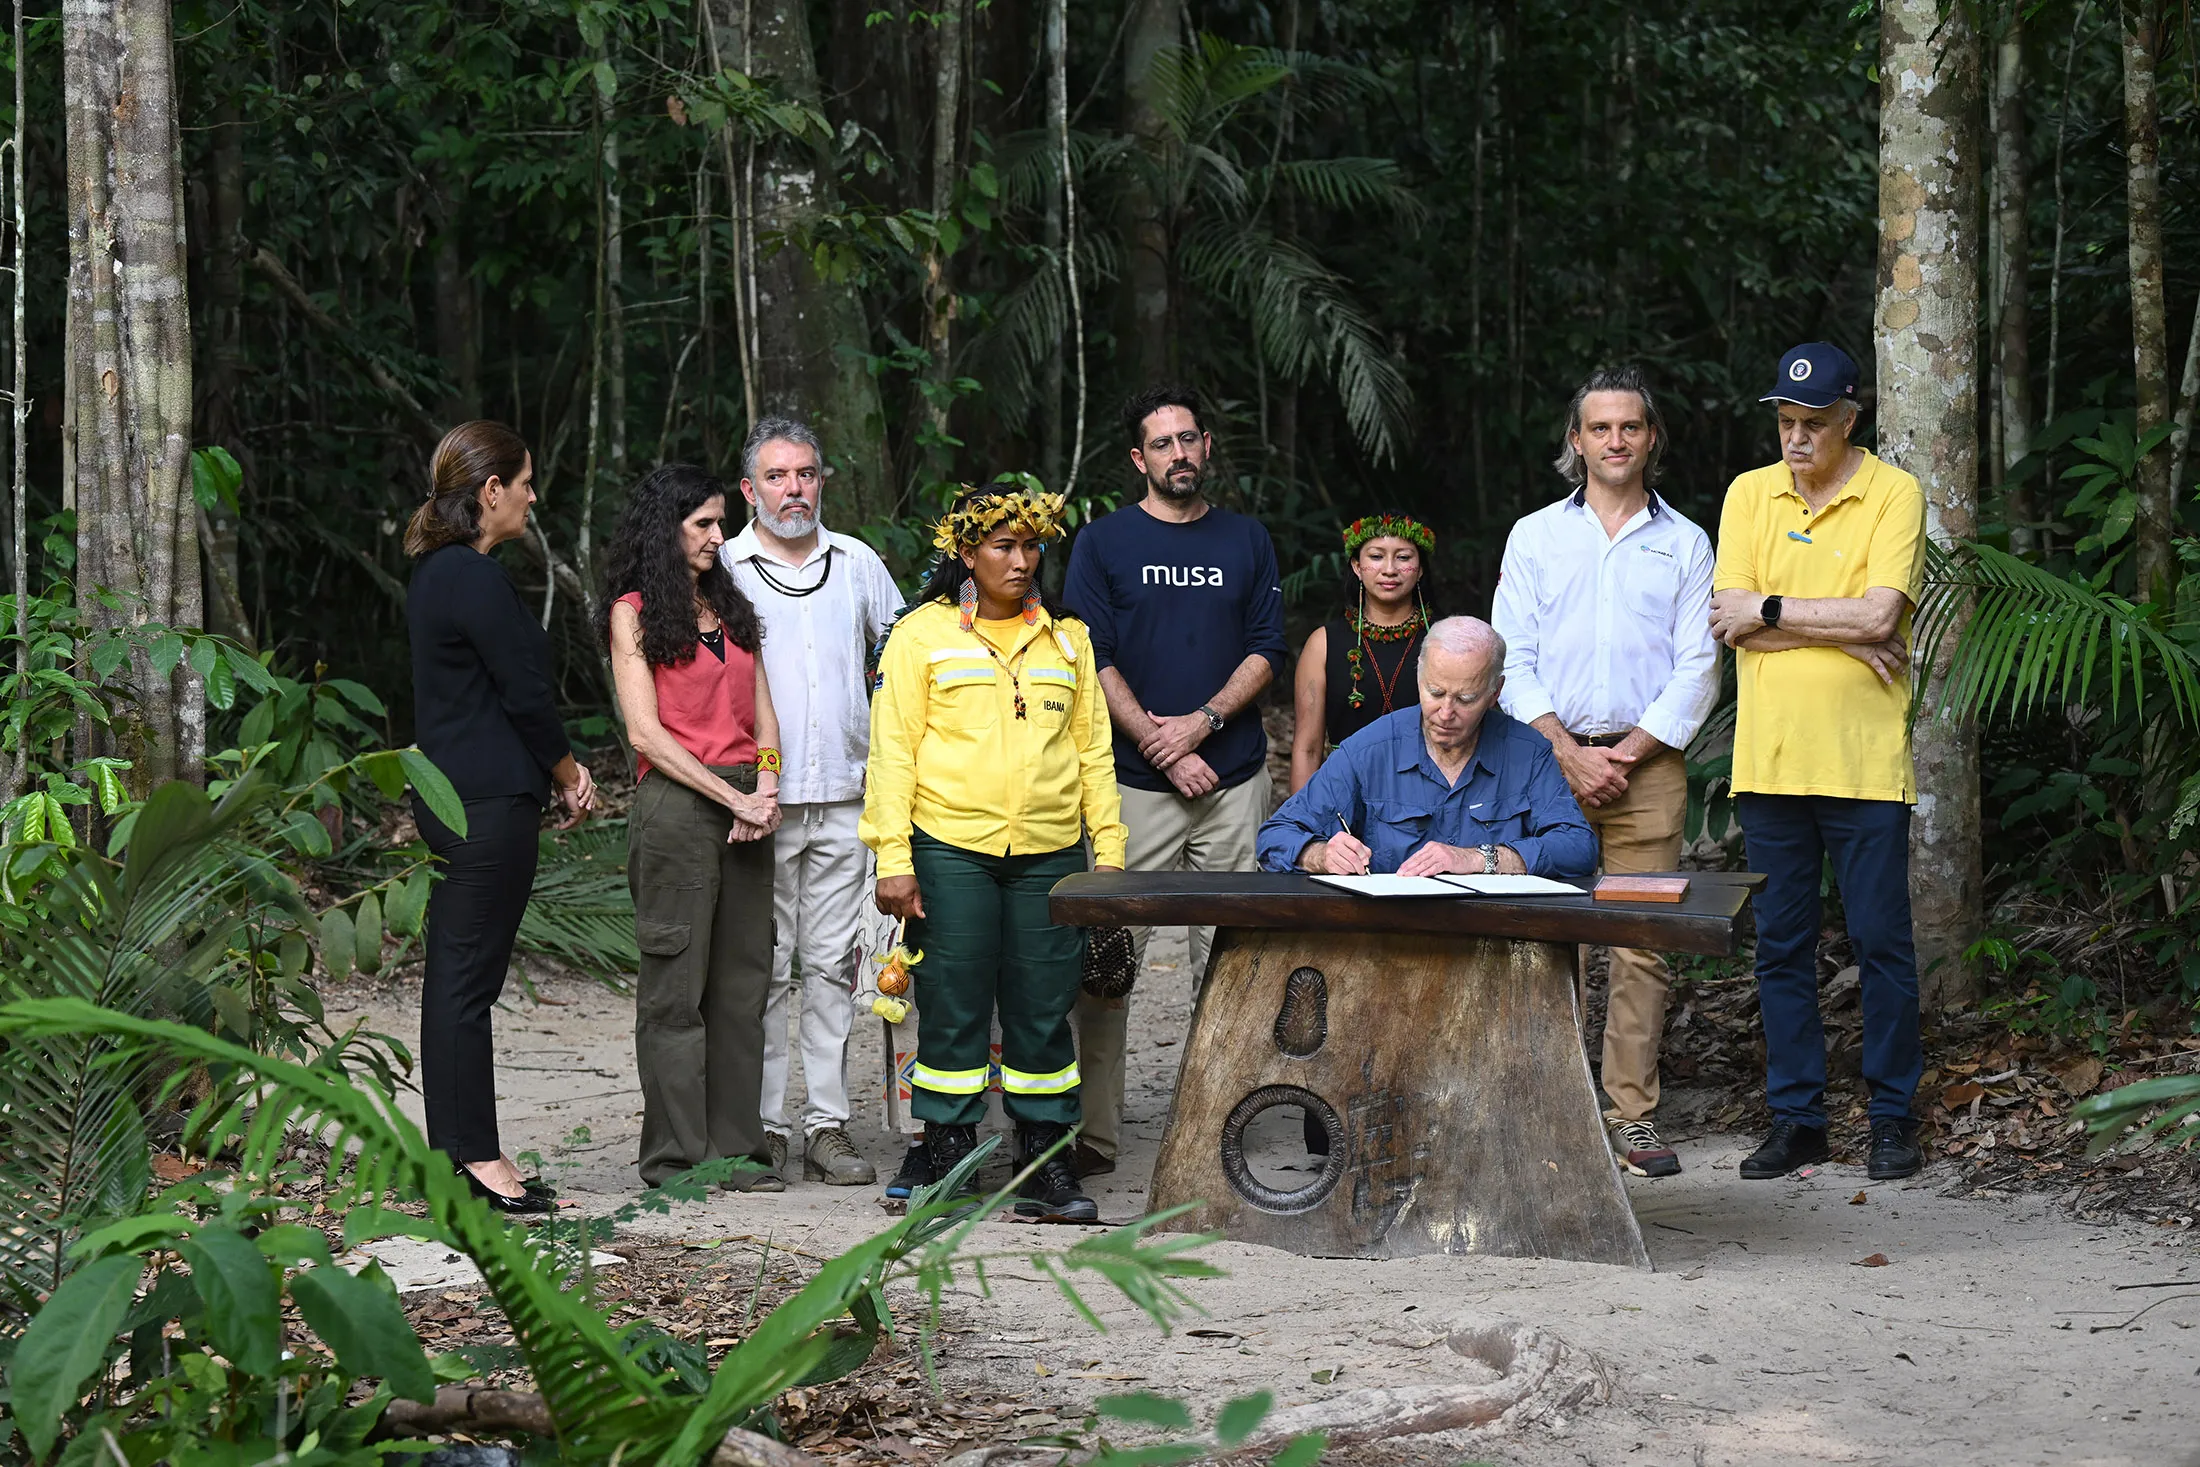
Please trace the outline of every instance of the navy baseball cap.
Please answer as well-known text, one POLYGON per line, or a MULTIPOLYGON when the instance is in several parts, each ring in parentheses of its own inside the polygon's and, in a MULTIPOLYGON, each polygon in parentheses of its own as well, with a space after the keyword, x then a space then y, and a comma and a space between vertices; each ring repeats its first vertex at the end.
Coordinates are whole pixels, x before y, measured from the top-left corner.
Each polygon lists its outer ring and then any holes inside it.
POLYGON ((1788 402, 1811 408, 1825 408, 1840 400, 1857 401, 1860 374, 1857 364, 1845 351, 1828 342, 1813 342, 1794 347, 1781 359, 1778 380, 1772 390, 1758 400, 1762 402, 1788 402))

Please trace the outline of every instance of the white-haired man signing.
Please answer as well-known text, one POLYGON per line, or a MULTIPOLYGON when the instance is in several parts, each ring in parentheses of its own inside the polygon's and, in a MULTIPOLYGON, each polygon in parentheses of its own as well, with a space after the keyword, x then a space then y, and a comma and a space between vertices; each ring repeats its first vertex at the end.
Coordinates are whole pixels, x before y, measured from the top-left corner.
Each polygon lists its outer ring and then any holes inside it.
POLYGON ((1436 622, 1427 633, 1418 668, 1420 706, 1395 711, 1344 740, 1309 781, 1260 827, 1257 852, 1263 870, 1345 874, 1372 872, 1422 875, 1498 872, 1573 877, 1588 875, 1597 860, 1597 844, 1546 738, 1497 709, 1507 648, 1495 630, 1477 618, 1453 617, 1436 622))

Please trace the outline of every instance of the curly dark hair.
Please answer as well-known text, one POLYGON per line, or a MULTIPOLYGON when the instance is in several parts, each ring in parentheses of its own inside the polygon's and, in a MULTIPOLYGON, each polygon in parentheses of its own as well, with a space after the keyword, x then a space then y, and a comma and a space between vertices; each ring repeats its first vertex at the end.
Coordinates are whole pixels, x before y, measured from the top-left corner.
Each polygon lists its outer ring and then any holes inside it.
MULTIPOLYGON (((1428 608, 1431 622, 1445 615, 1436 572, 1434 554, 1420 550, 1421 574, 1416 589, 1420 603, 1428 608)), ((1358 611, 1361 604, 1362 585, 1351 569, 1356 553, 1346 557, 1340 573, 1339 592, 1341 606, 1349 613, 1358 611)), ((1371 511, 1365 518, 1407 518, 1406 512, 1393 508, 1371 511)))
POLYGON ((602 632, 608 644, 610 608, 624 594, 639 592, 641 649, 651 667, 681 664, 697 655, 698 631, 692 600, 699 595, 717 614, 729 642, 755 655, 760 652, 762 627, 754 609, 721 560, 696 579, 680 554, 680 527, 708 498, 728 496, 725 482, 696 465, 674 463, 655 468, 635 483, 607 548, 602 632))
POLYGON ((1145 447, 1143 427, 1146 418, 1165 407, 1180 407, 1192 415, 1196 427, 1202 432, 1208 431, 1198 394, 1192 389, 1178 384, 1160 384, 1151 386, 1127 399, 1121 409, 1122 428, 1132 447, 1141 449, 1145 447))
MULTIPOLYGON (((931 568, 909 604, 913 607, 937 600, 958 604, 963 584, 972 577, 972 572, 956 552, 943 552, 931 568)), ((949 507, 947 513, 952 514, 982 496, 1001 492, 1002 485, 996 483, 976 486, 966 486, 949 507)), ((1069 619, 1070 615, 1044 586, 1044 575, 1034 577, 1034 584, 1039 585, 1041 606, 1056 619, 1069 619)))

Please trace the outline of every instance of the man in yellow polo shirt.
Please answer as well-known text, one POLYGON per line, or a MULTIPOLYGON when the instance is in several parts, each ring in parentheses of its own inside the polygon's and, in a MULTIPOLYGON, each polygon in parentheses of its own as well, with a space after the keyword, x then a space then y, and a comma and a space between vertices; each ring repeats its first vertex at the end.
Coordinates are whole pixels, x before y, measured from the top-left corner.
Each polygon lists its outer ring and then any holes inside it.
POLYGON ((1908 875, 1908 830, 1916 786, 1907 728, 1909 624, 1922 582, 1925 502, 1917 480, 1849 442, 1858 417, 1856 363, 1837 347, 1820 341, 1790 350, 1767 402, 1777 404, 1782 461, 1733 480, 1722 513, 1711 610, 1712 632, 1737 652, 1739 701, 1731 776, 1751 867, 1768 878, 1757 902, 1757 972, 1766 1044, 1771 1132, 1739 1169, 1744 1178, 1774 1178, 1828 1158, 1825 1041, 1818 1007, 1816 955, 1822 866, 1830 859, 1861 973, 1864 1075, 1870 1088, 1869 1176, 1882 1180, 1913 1175, 1923 1163, 1911 1106, 1923 1065, 1908 875))

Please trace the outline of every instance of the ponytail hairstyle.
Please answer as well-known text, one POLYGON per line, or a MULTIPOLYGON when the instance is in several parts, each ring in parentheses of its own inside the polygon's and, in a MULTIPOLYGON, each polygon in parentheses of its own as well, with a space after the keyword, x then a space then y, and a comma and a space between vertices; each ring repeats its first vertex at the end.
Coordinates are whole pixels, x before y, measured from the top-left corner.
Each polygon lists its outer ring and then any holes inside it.
POLYGON ((492 420, 473 420, 450 429, 438 444, 432 459, 430 496, 414 513, 406 529, 403 548, 414 559, 451 544, 474 542, 480 536, 480 489, 492 477, 511 485, 526 472, 529 460, 528 446, 511 428, 492 420))
POLYGON ((629 592, 640 594, 640 643, 645 660, 652 668, 685 663, 697 655, 698 625, 694 602, 698 597, 713 607, 729 643, 756 655, 760 652, 762 628, 752 605, 720 558, 698 579, 681 554, 680 526, 711 497, 728 498, 727 486, 707 469, 678 462, 657 467, 635 483, 607 548, 601 631, 608 646, 610 607, 629 592))

